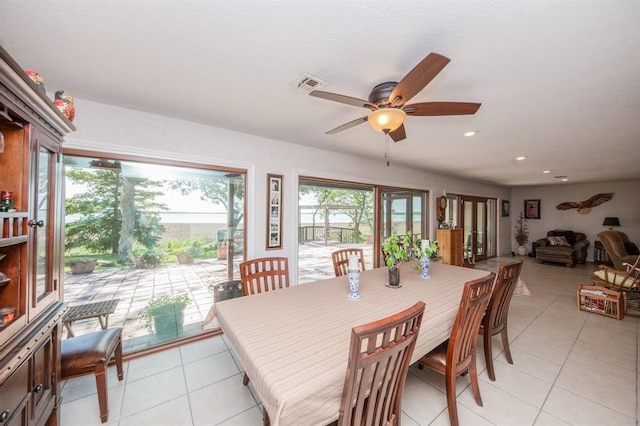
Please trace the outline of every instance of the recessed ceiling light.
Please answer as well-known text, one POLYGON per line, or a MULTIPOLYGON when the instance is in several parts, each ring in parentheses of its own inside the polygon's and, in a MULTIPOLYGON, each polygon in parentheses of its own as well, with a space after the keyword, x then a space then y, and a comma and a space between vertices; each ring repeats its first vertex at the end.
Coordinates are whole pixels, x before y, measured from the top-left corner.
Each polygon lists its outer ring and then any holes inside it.
POLYGON ((472 130, 474 131, 469 131, 464 133, 464 136, 469 137, 471 137, 476 135, 480 132, 477 130, 472 130))
POLYGON ((551 170, 544 170, 543 173, 546 174, 551 173, 551 170))
POLYGON ((568 178, 562 178, 561 181, 563 182, 567 182, 568 180, 568 178))
POLYGON ((520 161, 524 160, 528 157, 524 156, 520 156, 515 158, 517 159, 515 160, 520 161))

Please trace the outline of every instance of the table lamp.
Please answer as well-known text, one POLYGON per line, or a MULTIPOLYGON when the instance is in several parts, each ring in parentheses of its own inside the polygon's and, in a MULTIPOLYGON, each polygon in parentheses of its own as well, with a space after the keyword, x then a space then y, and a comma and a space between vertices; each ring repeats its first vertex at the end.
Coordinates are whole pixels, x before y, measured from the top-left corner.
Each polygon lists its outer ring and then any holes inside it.
POLYGON ((620 226, 620 222, 618 217, 605 217, 603 222, 603 226, 609 226, 609 230, 613 230, 613 227, 618 227, 620 226))

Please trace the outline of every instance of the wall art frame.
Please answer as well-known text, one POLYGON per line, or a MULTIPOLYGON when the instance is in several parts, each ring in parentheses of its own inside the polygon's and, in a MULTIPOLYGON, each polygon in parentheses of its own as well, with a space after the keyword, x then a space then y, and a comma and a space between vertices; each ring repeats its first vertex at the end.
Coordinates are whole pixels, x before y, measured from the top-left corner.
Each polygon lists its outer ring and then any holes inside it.
POLYGON ((267 174, 267 207, 266 248, 268 250, 282 248, 282 213, 283 175, 267 174))
POLYGON ((501 203, 501 217, 509 217, 510 215, 510 201, 508 200, 502 200, 501 203))
POLYGON ((530 199, 528 200, 524 200, 524 215, 525 219, 540 219, 541 217, 540 211, 541 207, 541 199, 530 199))

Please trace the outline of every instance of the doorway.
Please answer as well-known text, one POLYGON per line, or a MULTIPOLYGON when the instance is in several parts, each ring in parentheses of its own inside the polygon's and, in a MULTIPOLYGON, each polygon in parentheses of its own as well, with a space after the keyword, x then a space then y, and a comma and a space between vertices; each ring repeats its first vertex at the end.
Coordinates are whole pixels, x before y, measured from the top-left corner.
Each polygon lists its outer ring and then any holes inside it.
POLYGON ((466 196, 460 196, 461 213, 460 216, 461 222, 459 226, 463 228, 464 242, 464 258, 471 263, 482 260, 495 256, 495 242, 496 238, 495 234, 496 224, 496 200, 482 197, 466 196))

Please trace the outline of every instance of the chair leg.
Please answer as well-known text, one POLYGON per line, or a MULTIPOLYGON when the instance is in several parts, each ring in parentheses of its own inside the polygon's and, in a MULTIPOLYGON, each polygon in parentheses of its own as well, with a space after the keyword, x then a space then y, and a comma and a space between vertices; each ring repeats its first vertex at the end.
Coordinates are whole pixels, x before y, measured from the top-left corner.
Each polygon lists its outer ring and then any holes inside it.
POLYGON ((451 369, 447 369, 445 376, 446 387, 447 403, 448 410, 451 426, 459 426, 457 410, 456 385, 456 375, 451 369))
POLYGON ((501 332, 501 338, 505 356, 509 364, 513 364, 513 360, 511 355, 507 331, 507 324, 505 323, 503 328, 501 332))
POLYGON ((123 380, 123 375, 122 354, 122 341, 120 340, 115 350, 115 360, 118 380, 121 381, 123 380))
POLYGON ((243 385, 247 386, 250 380, 248 376, 245 371, 243 379, 243 385))
POLYGON ((485 329, 483 333, 483 338, 484 352, 487 369, 487 374, 491 381, 495 381, 495 375, 492 354, 492 345, 491 336, 489 332, 485 329))
POLYGON ((476 402, 478 406, 483 406, 483 404, 480 393, 478 379, 476 358, 474 354, 470 365, 469 370, 471 385, 474 397, 476 402))
POLYGON ((100 414, 101 422, 103 423, 107 422, 108 418, 108 404, 107 395, 108 391, 105 370, 105 364, 100 363, 95 366, 95 377, 97 389, 98 398, 100 414))

